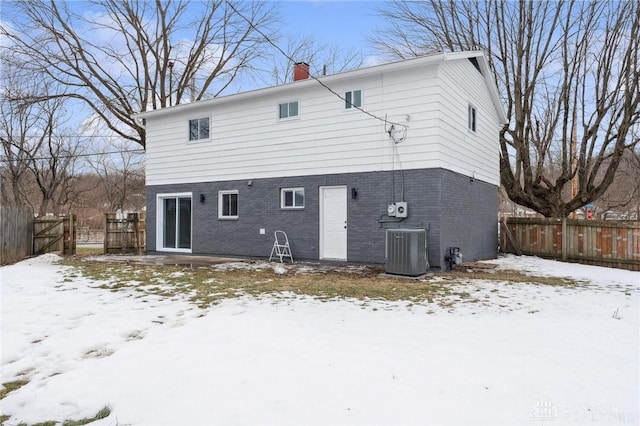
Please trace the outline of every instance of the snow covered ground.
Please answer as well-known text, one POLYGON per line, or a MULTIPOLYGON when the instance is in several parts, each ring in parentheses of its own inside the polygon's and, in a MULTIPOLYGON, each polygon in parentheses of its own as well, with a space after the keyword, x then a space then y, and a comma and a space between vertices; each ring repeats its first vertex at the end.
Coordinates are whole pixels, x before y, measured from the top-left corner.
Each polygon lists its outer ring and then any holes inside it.
POLYGON ((306 425, 413 424, 517 424, 544 425, 639 424, 640 273, 562 263, 527 257, 506 257, 493 261, 502 269, 515 269, 538 275, 566 276, 587 282, 583 287, 571 288, 474 280, 462 285, 481 303, 462 303, 446 309, 433 304, 418 305, 344 300, 325 302, 303 297, 228 300, 205 311, 187 302, 127 292, 110 292, 81 277, 66 278, 54 255, 46 255, 0 268, 1 322, 1 350, 0 383, 26 379, 29 383, 0 400, 0 413, 9 417, 5 425, 93 417, 104 405, 112 409, 110 416, 92 425, 177 425, 276 424, 306 425))

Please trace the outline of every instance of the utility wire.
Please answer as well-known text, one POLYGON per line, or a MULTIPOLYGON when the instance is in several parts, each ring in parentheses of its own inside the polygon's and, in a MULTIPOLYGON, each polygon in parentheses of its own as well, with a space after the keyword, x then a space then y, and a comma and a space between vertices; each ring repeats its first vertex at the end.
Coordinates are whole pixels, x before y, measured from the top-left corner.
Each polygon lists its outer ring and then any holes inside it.
MULTIPOLYGON (((34 157, 28 156, 28 158, 23 158, 23 160, 31 161, 34 160, 43 160, 62 159, 71 158, 86 157, 106 155, 119 154, 126 153, 143 154, 145 151, 142 149, 138 149, 136 150, 124 150, 104 152, 92 153, 70 154, 65 154, 53 156, 44 156, 34 157)), ((12 161, 5 158, 0 158, 0 162, 9 163, 12 161)))
MULTIPOLYGON (((407 126, 403 124, 390 121, 385 118, 379 117, 348 101, 342 96, 336 92, 312 74, 308 75, 315 81, 331 93, 346 103, 348 103, 353 107, 365 114, 385 124, 385 131, 393 141, 392 154, 392 202, 395 202, 395 158, 397 154, 400 165, 401 177, 401 199, 404 200, 404 173, 397 148, 397 144, 403 142, 406 138, 407 126), (403 136, 397 141, 393 135, 395 125, 403 128, 403 136), (392 126, 387 131, 387 124, 392 126)), ((274 47, 286 58, 296 65, 296 61, 259 29, 247 18, 242 14, 227 0, 225 0, 226 4, 237 14, 248 23, 250 27, 263 36, 268 43, 274 47)))
MULTIPOLYGON (((29 151, 21 146, 11 141, 0 136, 0 141, 3 145, 6 144, 10 145, 17 150, 26 154, 27 158, 23 158, 22 160, 41 160, 62 159, 80 157, 85 157, 105 155, 128 153, 141 154, 146 151, 143 149, 125 149, 113 151, 91 153, 69 154, 62 154, 54 156, 43 156, 33 157, 29 151)), ((0 162, 10 163, 10 159, 4 158, 0 158, 0 162)))
MULTIPOLYGON (((60 135, 55 135, 55 137, 59 139, 64 138, 101 138, 108 139, 119 138, 124 140, 128 140, 119 135, 96 135, 74 134, 62 134, 60 135)), ((32 133, 33 134, 28 134, 23 137, 30 138, 38 138, 44 136, 48 136, 48 134, 44 134, 32 133)), ((3 135, 0 135, 0 138, 7 138, 11 137, 7 134, 3 135)), ((131 143, 135 143, 132 140, 131 143)))
MULTIPOLYGON (((386 124, 396 125, 404 128, 408 127, 402 124, 393 122, 364 110, 364 109, 349 102, 342 96, 336 92, 312 74, 310 72, 309 75, 312 79, 341 100, 350 104, 356 109, 369 116, 386 124)), ((285 57, 295 65, 297 62, 258 28, 247 18, 241 13, 227 0, 225 0, 226 4, 237 14, 248 23, 250 27, 263 36, 268 43, 274 47, 285 57)))

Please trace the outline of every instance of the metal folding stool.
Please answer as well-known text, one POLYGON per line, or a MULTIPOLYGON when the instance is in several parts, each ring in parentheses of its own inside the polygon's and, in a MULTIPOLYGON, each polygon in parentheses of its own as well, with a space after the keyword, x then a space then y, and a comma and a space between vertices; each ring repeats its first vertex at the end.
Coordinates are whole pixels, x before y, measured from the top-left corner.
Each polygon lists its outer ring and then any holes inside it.
POLYGON ((283 258, 288 257, 292 262, 294 261, 292 255, 287 235, 284 231, 276 230, 274 233, 275 240, 270 254, 269 261, 275 256, 279 257, 281 263, 283 262, 283 258))

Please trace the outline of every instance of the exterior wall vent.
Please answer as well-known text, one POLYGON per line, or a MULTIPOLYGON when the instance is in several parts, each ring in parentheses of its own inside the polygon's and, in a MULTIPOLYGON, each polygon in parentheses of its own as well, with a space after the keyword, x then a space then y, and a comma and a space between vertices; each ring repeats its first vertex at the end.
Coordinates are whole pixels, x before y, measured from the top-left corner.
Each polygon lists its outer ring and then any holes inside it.
POLYGON ((425 274, 428 267, 427 254, 427 249, 426 230, 422 229, 386 229, 385 271, 390 274, 413 276, 417 276, 425 274))

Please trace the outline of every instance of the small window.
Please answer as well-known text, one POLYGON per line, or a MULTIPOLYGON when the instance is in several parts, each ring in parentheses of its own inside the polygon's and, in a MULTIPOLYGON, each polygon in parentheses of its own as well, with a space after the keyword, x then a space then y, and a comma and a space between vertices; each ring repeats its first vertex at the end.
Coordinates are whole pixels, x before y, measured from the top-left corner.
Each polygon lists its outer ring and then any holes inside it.
POLYGON ((281 191, 281 208, 286 209, 299 209, 304 208, 304 188, 282 188, 281 191))
POLYGON ((189 140, 192 141, 200 140, 209 139, 210 135, 209 126, 209 118, 208 117, 204 118, 193 119, 189 120, 189 140))
POLYGON ((349 109, 362 106, 362 97, 361 90, 356 90, 352 91, 349 91, 345 93, 345 109, 349 109))
POLYGON ((228 190, 226 191, 219 191, 218 210, 218 218, 225 219, 238 219, 238 190, 228 190))
POLYGON ((279 117, 280 119, 292 117, 295 117, 299 115, 298 101, 293 102, 283 103, 279 104, 279 117))
POLYGON ((476 131, 477 123, 477 115, 476 108, 470 105, 468 107, 468 128, 474 132, 476 131))

